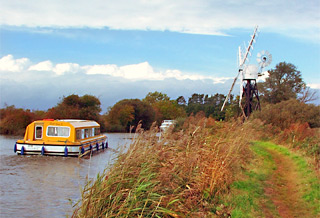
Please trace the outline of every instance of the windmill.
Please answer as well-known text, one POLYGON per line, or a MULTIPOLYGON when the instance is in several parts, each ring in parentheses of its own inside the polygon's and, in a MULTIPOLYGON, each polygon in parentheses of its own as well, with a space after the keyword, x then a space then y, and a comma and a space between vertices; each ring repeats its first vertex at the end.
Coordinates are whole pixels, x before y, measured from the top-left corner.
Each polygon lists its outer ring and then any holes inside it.
POLYGON ((256 81, 257 81, 258 77, 262 75, 262 70, 271 63, 272 57, 270 53, 266 51, 261 51, 257 56, 257 60, 259 65, 249 65, 245 63, 250 61, 248 61, 248 57, 251 56, 251 50, 253 50, 253 45, 257 36, 258 26, 256 26, 250 40, 248 45, 244 53, 239 45, 238 58, 239 62, 238 73, 234 80, 227 96, 220 111, 223 111, 225 105, 228 101, 234 86, 240 75, 240 96, 239 105, 246 117, 249 117, 253 110, 260 110, 260 102, 258 93, 258 89, 256 81), (243 96, 245 100, 242 104, 243 96))

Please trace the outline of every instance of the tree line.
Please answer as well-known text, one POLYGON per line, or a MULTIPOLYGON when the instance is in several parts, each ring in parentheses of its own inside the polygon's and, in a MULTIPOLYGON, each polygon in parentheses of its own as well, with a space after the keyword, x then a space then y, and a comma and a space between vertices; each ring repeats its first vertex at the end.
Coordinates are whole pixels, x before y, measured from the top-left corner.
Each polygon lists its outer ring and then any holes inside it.
POLYGON ((153 122, 157 122, 159 126, 163 120, 170 119, 186 118, 189 115, 198 113, 200 111, 205 111, 206 116, 210 116, 218 120, 225 119, 224 112, 220 113, 221 102, 226 96, 219 94, 212 96, 201 94, 193 94, 189 99, 187 103, 182 96, 175 100, 171 99, 165 94, 157 91, 148 93, 144 99, 124 99, 119 101, 111 107, 109 107, 106 113, 101 114, 101 102, 97 97, 90 95, 79 96, 74 94, 64 97, 56 106, 51 108, 46 111, 34 111, 17 108, 13 105, 0 109, 0 134, 22 134, 26 126, 34 120, 47 119, 76 119, 95 120, 101 124, 102 131, 115 132, 124 132, 133 131, 140 121, 144 129, 149 129, 153 122))
MULTIPOLYGON (((90 95, 85 95, 81 96, 74 94, 64 97, 56 106, 45 111, 33 111, 21 109, 10 106, 0 109, 0 134, 23 134, 25 127, 34 120, 49 118, 56 119, 76 119, 95 120, 101 124, 102 131, 115 132, 123 132, 134 131, 134 127, 141 121, 143 128, 148 129, 155 120, 159 126, 162 120, 169 119, 183 120, 187 117, 201 112, 207 117, 211 117, 216 120, 228 120, 243 115, 239 107, 239 96, 231 96, 226 105, 224 111, 220 111, 226 95, 217 93, 213 95, 195 93, 186 100, 182 95, 175 99, 171 99, 167 94, 155 91, 149 93, 142 99, 125 99, 121 100, 111 107, 109 107, 106 113, 101 114, 101 102, 97 97, 90 95)), ((267 123, 277 119, 271 119, 280 113, 273 115, 274 111, 285 110, 282 114, 289 120, 295 119, 296 113, 305 114, 299 119, 309 123, 310 127, 320 127, 319 112, 319 106, 306 103, 315 99, 315 92, 312 92, 302 79, 301 74, 293 64, 282 62, 273 69, 268 71, 269 75, 266 81, 258 84, 261 102, 265 111, 257 112, 254 116, 259 118, 267 123)))

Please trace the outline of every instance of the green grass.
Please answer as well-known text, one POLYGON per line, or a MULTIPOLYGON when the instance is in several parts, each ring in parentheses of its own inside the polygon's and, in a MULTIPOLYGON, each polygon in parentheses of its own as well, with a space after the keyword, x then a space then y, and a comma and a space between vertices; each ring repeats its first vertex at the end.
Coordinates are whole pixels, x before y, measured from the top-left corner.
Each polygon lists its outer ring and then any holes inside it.
POLYGON ((319 180, 316 176, 314 171, 310 168, 313 167, 309 165, 304 157, 296 153, 290 151, 288 148, 281 146, 268 142, 255 142, 265 147, 266 148, 271 149, 277 151, 282 154, 288 156, 295 164, 297 168, 299 176, 300 182, 301 185, 302 183, 303 191, 302 189, 303 194, 303 198, 306 203, 310 205, 314 210, 314 214, 320 214, 320 184, 319 180))
POLYGON ((303 194, 303 199, 306 205, 314 210, 313 213, 315 216, 320 213, 320 187, 318 178, 315 176, 315 172, 311 169, 304 157, 290 151, 288 148, 268 142, 257 141, 257 142, 252 143, 251 149, 255 152, 255 157, 251 163, 243 172, 243 177, 239 180, 234 182, 231 186, 230 194, 224 197, 221 202, 228 205, 232 209, 231 216, 239 218, 244 217, 262 217, 267 214, 263 214, 263 208, 267 208, 269 213, 273 216, 279 216, 274 204, 272 202, 264 193, 264 188, 268 186, 265 182, 271 175, 274 170, 276 170, 276 166, 271 154, 269 151, 272 150, 279 152, 279 153, 288 157, 293 161, 296 167, 301 186, 301 191, 303 194))
POLYGON ((255 158, 243 172, 243 177, 240 181, 235 181, 231 186, 231 191, 229 196, 225 199, 228 203, 232 209, 231 216, 236 218, 255 217, 261 217, 262 215, 261 203, 263 202, 268 208, 272 208, 275 215, 276 213, 275 208, 270 200, 265 196, 264 191, 264 187, 263 183, 271 174, 274 169, 275 171, 275 164, 270 153, 266 151, 263 147, 253 144, 251 148, 255 154, 255 158))

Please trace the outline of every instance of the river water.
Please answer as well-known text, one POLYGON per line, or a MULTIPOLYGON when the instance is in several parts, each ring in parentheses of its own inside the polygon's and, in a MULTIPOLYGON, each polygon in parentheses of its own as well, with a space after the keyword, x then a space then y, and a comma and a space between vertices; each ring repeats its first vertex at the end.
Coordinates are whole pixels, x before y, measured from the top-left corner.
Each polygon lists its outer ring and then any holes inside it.
POLYGON ((74 203, 82 196, 80 191, 88 179, 95 179, 98 173, 103 173, 104 169, 112 164, 116 159, 120 152, 125 151, 131 143, 131 134, 105 134, 108 136, 109 148, 95 153, 91 156, 87 156, 84 158, 52 156, 30 155, 21 156, 13 153, 14 144, 19 137, 10 137, 0 135, 0 214, 0 218, 11 217, 48 217, 52 218, 59 217, 66 217, 71 215, 73 210, 70 201, 74 203))

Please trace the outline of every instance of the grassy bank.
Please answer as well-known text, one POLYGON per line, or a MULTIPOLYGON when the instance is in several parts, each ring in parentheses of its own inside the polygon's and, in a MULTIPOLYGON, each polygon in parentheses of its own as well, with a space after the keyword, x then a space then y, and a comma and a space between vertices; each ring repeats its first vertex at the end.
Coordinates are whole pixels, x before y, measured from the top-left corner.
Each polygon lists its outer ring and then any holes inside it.
POLYGON ((254 142, 251 147, 254 152, 254 157, 252 162, 248 165, 240 179, 231 185, 230 193, 224 196, 222 202, 230 208, 232 217, 316 217, 320 215, 320 185, 319 180, 313 170, 313 166, 308 164, 305 158, 298 154, 289 150, 288 148, 268 142, 254 142))
POLYGON ((108 172, 98 176, 96 180, 89 183, 84 188, 81 201, 76 204, 74 213, 72 217, 203 217, 215 215, 221 206, 218 204, 222 195, 228 191, 230 184, 235 181, 236 177, 251 156, 248 144, 251 134, 238 123, 221 123, 205 118, 190 117, 184 126, 185 130, 175 133, 169 132, 163 135, 160 142, 155 134, 158 129, 154 128, 148 132, 141 131, 127 153, 120 156, 117 162, 108 172))
MULTIPOLYGON (((83 189, 81 200, 74 205, 75 209, 72 217, 228 217, 252 217, 279 216, 277 201, 272 193, 281 192, 284 197, 290 195, 282 190, 281 185, 283 181, 287 184, 290 179, 281 176, 281 174, 291 174, 297 182, 292 185, 299 187, 299 203, 307 209, 303 213, 315 215, 319 213, 319 209, 315 206, 319 204, 319 180, 304 158, 290 151, 286 148, 263 142, 251 144, 252 141, 262 138, 270 137, 259 121, 247 122, 216 122, 212 119, 191 116, 184 123, 181 131, 177 132, 169 131, 161 136, 161 141, 156 135, 158 128, 152 127, 150 131, 145 132, 138 127, 136 136, 127 153, 120 155, 117 162, 94 181, 90 181, 83 189), (283 166, 295 166, 282 171, 283 166)), ((288 205, 285 211, 292 208, 288 205)))

